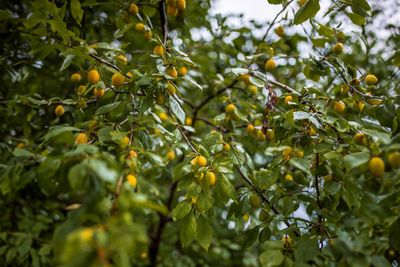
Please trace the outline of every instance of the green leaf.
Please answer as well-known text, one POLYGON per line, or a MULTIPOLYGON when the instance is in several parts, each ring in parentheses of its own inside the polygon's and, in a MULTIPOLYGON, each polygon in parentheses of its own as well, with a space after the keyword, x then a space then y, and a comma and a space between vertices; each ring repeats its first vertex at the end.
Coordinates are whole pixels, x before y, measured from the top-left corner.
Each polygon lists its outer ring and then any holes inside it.
POLYGON ((185 117, 186 117, 185 113, 179 103, 171 96, 169 99, 169 102, 171 109, 172 112, 181 123, 181 124, 185 124, 185 117))
POLYGON ((108 113, 118 107, 122 102, 116 102, 106 105, 103 106, 98 109, 97 108, 96 115, 100 115, 108 113))
POLYGON ((316 15, 320 8, 319 0, 308 0, 299 10, 295 15, 294 20, 294 24, 300 24, 313 17, 316 15))
POLYGON ((85 165, 83 162, 72 167, 69 171, 68 176, 68 180, 72 190, 75 191, 82 189, 85 182, 86 178, 88 174, 86 163, 85 165))
POLYGON ((346 13, 346 14, 354 24, 361 26, 365 25, 366 23, 366 22, 365 18, 355 13, 346 13))
POLYGON ((301 170, 306 173, 310 173, 311 163, 309 159, 303 158, 297 158, 297 157, 289 160, 289 164, 301 170))
POLYGON ((295 255, 296 261, 305 262, 314 259, 318 252, 319 251, 318 246, 318 240, 314 238, 306 237, 304 237, 304 238, 296 240, 295 255))
POLYGON ((71 0, 70 4, 71 12, 72 15, 76 22, 81 26, 81 21, 83 17, 84 12, 82 8, 79 0, 71 0))
POLYGON ((242 68, 232 68, 231 71, 233 73, 236 75, 246 74, 250 71, 248 69, 242 68))
POLYGON ((265 250, 261 255, 260 253, 259 259, 262 267, 271 267, 280 266, 284 259, 284 257, 281 250, 275 249, 267 249, 269 250, 265 250))
POLYGON ((192 204, 185 201, 177 204, 175 208, 173 209, 172 213, 172 217, 174 220, 178 220, 183 218, 189 214, 192 208, 192 204))
POLYGON ((400 217, 390 226, 389 233, 389 237, 391 246, 398 251, 400 251, 400 217))
POLYGON ((195 217, 191 212, 190 214, 183 219, 182 219, 181 223, 180 232, 180 240, 182 244, 182 247, 185 247, 189 245, 196 237, 197 223, 195 217))
POLYGON ((281 4, 282 4, 282 0, 268 0, 268 3, 276 5, 281 4))
POLYGON ((47 133, 43 138, 43 139, 45 142, 57 136, 67 132, 73 132, 82 131, 78 128, 77 128, 70 126, 66 126, 58 125, 60 126, 55 126, 51 127, 47 133))
POLYGON ((368 152, 355 152, 357 153, 352 153, 345 156, 344 157, 344 166, 348 171, 352 169, 362 165, 368 162, 370 158, 370 153, 368 152))
POLYGON ((91 159, 88 161, 88 165, 94 173, 95 173, 103 180, 107 182, 110 182, 115 183, 118 177, 118 173, 117 171, 112 169, 108 166, 107 167, 107 163, 101 160, 97 159, 91 159))
POLYGON ((202 213, 207 211, 212 207, 214 200, 209 190, 206 192, 202 192, 198 197, 196 202, 196 206, 199 212, 203 212, 202 213))
POLYGON ((13 152, 13 155, 16 157, 33 157, 36 155, 34 154, 29 151, 25 149, 15 148, 13 152))
POLYGON ((234 187, 229 180, 225 175, 221 174, 219 183, 222 188, 222 191, 231 199, 235 201, 237 200, 236 191, 234 187))
POLYGON ((201 216, 200 216, 197 222, 197 241, 199 242, 200 246, 204 248, 207 251, 212 241, 212 231, 211 227, 208 222, 208 221, 205 217, 201 216))
POLYGON ((60 71, 62 71, 68 68, 69 66, 72 62, 75 57, 75 55, 67 55, 63 62, 62 67, 61 65, 60 71))
POLYGON ((258 87, 263 87, 265 86, 265 82, 262 80, 256 77, 251 76, 249 79, 252 84, 257 86, 258 87))

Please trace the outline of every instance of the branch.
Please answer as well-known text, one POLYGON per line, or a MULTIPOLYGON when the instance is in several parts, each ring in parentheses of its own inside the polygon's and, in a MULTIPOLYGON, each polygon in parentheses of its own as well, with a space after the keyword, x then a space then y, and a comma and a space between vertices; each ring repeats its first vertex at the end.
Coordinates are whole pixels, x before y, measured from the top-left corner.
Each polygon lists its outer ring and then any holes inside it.
MULTIPOLYGON (((117 66, 97 56, 93 54, 89 54, 89 56, 93 58, 102 64, 106 65, 114 69, 119 72, 121 72, 121 69, 117 66)), ((130 77, 126 74, 121 74, 124 76, 129 79, 131 79, 131 77, 130 77)))
POLYGON ((166 45, 168 37, 168 22, 167 18, 165 1, 163 0, 161 0, 159 3, 159 11, 161 23, 162 29, 163 38, 163 42, 164 46, 166 45))
MULTIPOLYGON (((197 120, 202 121, 207 124, 213 127, 223 133, 227 133, 230 131, 226 129, 213 123, 207 119, 202 117, 197 117, 197 120)), ((247 125, 246 126, 247 128, 247 125)))
POLYGON ((187 136, 186 135, 181 128, 179 124, 178 126, 178 129, 182 135, 184 139, 194 153, 199 154, 199 153, 194 147, 187 136))
POLYGON ((291 93, 295 94, 299 96, 301 94, 299 93, 294 89, 284 84, 274 80, 268 80, 268 82, 285 90, 291 93))
MULTIPOLYGON (((264 202, 268 204, 268 205, 275 214, 280 214, 280 213, 275 206, 272 205, 268 199, 262 193, 253 183, 241 170, 239 166, 236 166, 236 169, 240 175, 250 186, 257 194, 260 198, 261 197, 264 202)), ((284 221, 285 225, 289 228, 293 227, 287 219, 284 219, 284 221)), ((300 234, 298 231, 294 231, 294 233, 296 236, 300 236, 300 234)))

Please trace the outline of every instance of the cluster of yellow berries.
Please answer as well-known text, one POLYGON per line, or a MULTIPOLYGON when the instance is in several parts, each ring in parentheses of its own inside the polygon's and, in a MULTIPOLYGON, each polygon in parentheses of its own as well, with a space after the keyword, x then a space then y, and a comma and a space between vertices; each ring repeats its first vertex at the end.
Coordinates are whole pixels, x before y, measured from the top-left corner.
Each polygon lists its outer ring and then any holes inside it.
POLYGON ((178 15, 178 12, 181 12, 185 10, 186 8, 186 0, 167 0, 167 12, 168 16, 172 16, 174 17, 178 15))
MULTIPOLYGON (((142 22, 138 22, 135 26, 136 31, 141 32, 143 32, 144 39, 147 40, 151 40, 152 36, 152 32, 150 28, 143 23, 142 22)), ((130 14, 135 15, 137 15, 139 12, 139 8, 135 3, 131 3, 129 6, 128 10, 130 14)), ((129 21, 130 20, 126 21, 129 22, 129 21)))
POLYGON ((263 132, 262 129, 256 129, 256 127, 252 124, 248 124, 246 127, 246 133, 250 135, 254 135, 255 136, 257 140, 262 141, 269 140, 271 141, 275 139, 275 133, 274 129, 271 128, 267 129, 266 133, 263 132))
MULTIPOLYGON (((217 179, 216 175, 213 171, 209 170, 207 170, 205 175, 202 173, 197 174, 197 181, 198 183, 202 182, 204 177, 205 177, 206 181, 205 179, 206 184, 210 186, 214 186, 216 183, 217 179)), ((198 155, 191 160, 191 164, 193 168, 198 169, 196 168, 206 167, 207 165, 207 160, 204 156, 200 155, 198 155)))
MULTIPOLYGON (((368 167, 371 174, 376 177, 380 177, 384 175, 385 169, 385 164, 384 160, 380 157, 376 156, 373 156, 370 160, 368 164, 368 167)), ((390 166, 394 169, 396 169, 400 168, 400 152, 396 151, 397 152, 393 152, 389 153, 387 158, 390 166)))

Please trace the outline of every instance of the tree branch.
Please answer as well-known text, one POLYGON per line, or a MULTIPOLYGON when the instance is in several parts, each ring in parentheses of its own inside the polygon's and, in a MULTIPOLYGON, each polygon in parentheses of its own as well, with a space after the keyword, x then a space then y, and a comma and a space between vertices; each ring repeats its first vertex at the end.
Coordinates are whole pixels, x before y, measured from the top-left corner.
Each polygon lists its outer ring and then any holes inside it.
POLYGON ((164 46, 166 45, 168 37, 168 23, 166 11, 166 5, 164 0, 161 0, 159 3, 159 11, 161 23, 163 38, 163 42, 164 46))

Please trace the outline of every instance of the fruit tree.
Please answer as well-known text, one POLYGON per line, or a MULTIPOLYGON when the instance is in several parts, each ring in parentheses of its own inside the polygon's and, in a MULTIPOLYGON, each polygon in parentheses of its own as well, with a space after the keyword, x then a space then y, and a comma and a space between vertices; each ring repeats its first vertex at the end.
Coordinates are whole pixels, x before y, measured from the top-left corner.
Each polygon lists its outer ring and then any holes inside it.
POLYGON ((20 0, 0 2, 1 66, 0 125, 0 266, 126 267, 133 266, 376 266, 398 266, 400 262, 400 50, 399 25, 395 15, 400 13, 399 3, 393 0, 267 0, 262 3, 279 10, 274 15, 266 14, 265 21, 243 21, 242 16, 217 14, 213 9, 216 0, 20 0))

